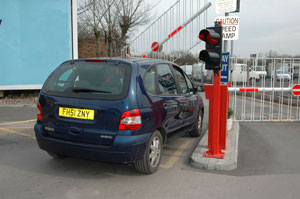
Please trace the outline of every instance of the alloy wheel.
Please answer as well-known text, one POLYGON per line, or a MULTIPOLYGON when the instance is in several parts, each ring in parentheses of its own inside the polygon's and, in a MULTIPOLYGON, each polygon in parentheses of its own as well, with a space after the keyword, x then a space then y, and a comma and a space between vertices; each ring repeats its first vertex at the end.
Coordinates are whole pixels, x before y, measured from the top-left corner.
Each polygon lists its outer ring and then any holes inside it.
POLYGON ((159 137, 155 136, 156 137, 153 137, 150 147, 149 154, 149 162, 151 166, 152 167, 156 167, 160 160, 161 152, 161 145, 159 137))

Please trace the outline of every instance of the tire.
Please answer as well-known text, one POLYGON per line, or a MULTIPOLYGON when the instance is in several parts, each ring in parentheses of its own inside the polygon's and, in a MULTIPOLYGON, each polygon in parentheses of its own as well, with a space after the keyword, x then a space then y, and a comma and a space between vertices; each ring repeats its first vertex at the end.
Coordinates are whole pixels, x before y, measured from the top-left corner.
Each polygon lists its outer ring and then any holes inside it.
POLYGON ((199 112, 199 113, 198 117, 194 125, 194 126, 193 130, 189 132, 189 133, 191 137, 198 137, 202 134, 203 118, 203 113, 201 109, 199 112))
POLYGON ((66 157, 66 156, 61 155, 53 153, 47 151, 48 155, 55 159, 62 159, 66 157))
POLYGON ((249 81, 250 85, 254 85, 256 81, 256 79, 254 78, 250 78, 249 81))
POLYGON ((161 160, 162 152, 163 148, 163 141, 162 136, 160 132, 156 130, 157 131, 154 131, 149 140, 143 156, 142 159, 139 160, 134 164, 137 171, 141 173, 147 174, 151 174, 157 171, 159 167, 161 160))

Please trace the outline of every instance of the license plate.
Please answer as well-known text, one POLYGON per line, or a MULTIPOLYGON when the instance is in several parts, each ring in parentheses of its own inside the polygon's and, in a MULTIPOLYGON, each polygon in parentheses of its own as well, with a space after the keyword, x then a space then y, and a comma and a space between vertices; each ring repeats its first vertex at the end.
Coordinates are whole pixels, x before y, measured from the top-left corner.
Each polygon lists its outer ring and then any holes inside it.
POLYGON ((67 107, 59 107, 59 116, 64 117, 70 118, 74 118, 88 120, 94 120, 94 110, 86 109, 69 108, 67 107))

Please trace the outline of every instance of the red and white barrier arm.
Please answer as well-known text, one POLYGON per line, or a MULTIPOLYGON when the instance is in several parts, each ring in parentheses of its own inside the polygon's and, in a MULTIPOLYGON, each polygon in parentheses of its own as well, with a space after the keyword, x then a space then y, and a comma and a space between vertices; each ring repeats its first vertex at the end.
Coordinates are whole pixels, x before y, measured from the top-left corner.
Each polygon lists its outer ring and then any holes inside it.
POLYGON ((274 92, 272 91, 277 92, 291 92, 292 90, 292 88, 250 88, 252 87, 248 88, 246 87, 242 88, 238 88, 230 87, 228 88, 228 92, 274 92))
POLYGON ((212 5, 209 1, 207 4, 196 13, 183 24, 174 30, 173 32, 169 34, 167 38, 165 38, 162 42, 158 43, 157 44, 152 46, 152 50, 153 50, 159 46, 162 46, 164 44, 177 33, 185 27, 190 23, 197 17, 206 10, 212 5))

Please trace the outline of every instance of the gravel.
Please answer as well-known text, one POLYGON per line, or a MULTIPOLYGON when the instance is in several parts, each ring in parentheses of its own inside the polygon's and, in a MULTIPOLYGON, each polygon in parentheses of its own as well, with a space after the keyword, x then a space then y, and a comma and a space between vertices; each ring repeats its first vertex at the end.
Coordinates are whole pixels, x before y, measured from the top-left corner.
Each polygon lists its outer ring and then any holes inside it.
POLYGON ((39 91, 6 91, 5 94, 4 98, 0 98, 0 104, 37 104, 38 100, 39 91))

